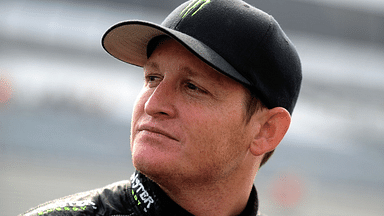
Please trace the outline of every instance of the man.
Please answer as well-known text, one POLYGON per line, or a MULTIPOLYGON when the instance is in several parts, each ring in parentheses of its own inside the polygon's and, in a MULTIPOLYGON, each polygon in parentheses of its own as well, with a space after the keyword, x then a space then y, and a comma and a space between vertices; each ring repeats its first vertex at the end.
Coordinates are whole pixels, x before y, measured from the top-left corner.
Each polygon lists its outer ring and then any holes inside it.
POLYGON ((144 69, 144 86, 135 103, 132 119, 131 132, 131 147, 133 164, 137 170, 128 181, 119 182, 103 188, 62 198, 31 210, 25 215, 230 215, 256 215, 258 211, 258 198, 253 182, 259 168, 266 161, 283 138, 290 125, 292 112, 298 97, 301 83, 301 70, 300 61, 295 49, 278 24, 271 16, 239 0, 195 0, 184 3, 177 8, 159 25, 142 21, 127 21, 116 24, 105 33, 102 42, 104 49, 116 58, 144 69))

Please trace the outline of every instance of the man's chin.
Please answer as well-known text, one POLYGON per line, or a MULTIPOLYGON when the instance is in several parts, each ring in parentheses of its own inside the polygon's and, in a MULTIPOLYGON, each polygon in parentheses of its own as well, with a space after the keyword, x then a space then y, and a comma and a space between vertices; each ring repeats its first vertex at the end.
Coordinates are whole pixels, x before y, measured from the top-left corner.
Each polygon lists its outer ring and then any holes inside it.
POLYGON ((180 162, 169 163, 165 163, 160 161, 158 163, 154 162, 153 157, 151 161, 137 159, 133 159, 133 164, 136 169, 147 177, 154 182, 155 182, 163 189, 168 188, 168 190, 179 190, 174 185, 181 185, 191 187, 204 185, 213 180, 212 175, 213 172, 200 172, 195 170, 191 167, 183 167, 180 162))
POLYGON ((169 168, 170 167, 164 167, 165 164, 160 163, 162 162, 156 163, 150 163, 147 161, 133 160, 133 164, 136 169, 137 170, 141 173, 143 174, 151 180, 155 182, 160 185, 166 184, 170 184, 170 179, 173 173, 174 174, 169 168))
POLYGON ((144 174, 148 177, 162 176, 166 175, 170 172, 169 169, 173 169, 172 168, 171 164, 168 163, 158 155, 154 155, 152 156, 148 154, 149 155, 134 155, 133 153, 132 159, 133 165, 136 169, 137 170, 144 174))
POLYGON ((147 175, 147 176, 168 175, 179 165, 180 161, 179 152, 168 149, 163 148, 158 145, 154 145, 143 142, 136 142, 132 146, 132 161, 135 168, 142 173, 147 175))

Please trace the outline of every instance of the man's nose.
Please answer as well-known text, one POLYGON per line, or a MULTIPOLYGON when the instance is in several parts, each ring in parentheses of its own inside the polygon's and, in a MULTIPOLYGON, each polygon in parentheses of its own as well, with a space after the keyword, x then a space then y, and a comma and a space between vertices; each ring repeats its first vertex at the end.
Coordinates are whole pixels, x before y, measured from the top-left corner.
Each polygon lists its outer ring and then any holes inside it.
POLYGON ((171 118, 175 117, 177 113, 175 105, 176 95, 176 89, 174 85, 169 81, 164 80, 160 82, 160 83, 152 93, 148 99, 145 104, 144 111, 149 115, 154 117, 165 118, 171 118))

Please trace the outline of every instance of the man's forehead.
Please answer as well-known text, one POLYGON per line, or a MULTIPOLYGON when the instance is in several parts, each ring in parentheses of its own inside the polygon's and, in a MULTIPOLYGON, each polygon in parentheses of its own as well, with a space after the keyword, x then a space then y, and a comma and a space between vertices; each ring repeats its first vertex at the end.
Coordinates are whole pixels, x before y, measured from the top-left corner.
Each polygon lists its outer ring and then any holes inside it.
MULTIPOLYGON (((186 65, 180 65, 177 69, 177 71, 181 73, 183 76, 191 78, 199 78, 199 77, 208 81, 210 80, 223 87, 226 87, 226 80, 232 82, 236 82, 236 81, 228 77, 209 66, 208 65, 209 69, 204 69, 206 70, 191 68, 190 66, 186 65)), ((161 71, 161 68, 159 63, 150 60, 143 66, 144 72, 155 71, 161 71)))
POLYGON ((172 39, 171 39, 160 42, 162 43, 158 44, 152 54, 147 61, 143 66, 144 70, 161 70, 162 64, 171 64, 170 58, 153 58, 155 53, 157 53, 161 48, 161 51, 168 49, 177 48, 182 52, 171 52, 170 55, 177 55, 177 57, 181 59, 177 65, 177 70, 189 77, 202 77, 209 78, 216 81, 220 85, 225 87, 226 81, 239 83, 238 82, 218 71, 203 61, 192 53, 178 42, 172 39))
MULTIPOLYGON (((176 69, 179 71, 180 71, 184 72, 187 75, 193 77, 199 76, 208 74, 208 73, 204 73, 209 71, 205 70, 200 70, 192 69, 187 65, 178 65, 180 66, 176 69)), ((160 63, 161 65, 161 62, 159 63, 149 59, 143 67, 145 69, 157 70, 161 70, 160 63)), ((215 74, 220 72, 214 71, 214 73, 210 73, 209 74, 216 75, 218 76, 218 74, 215 74)), ((214 70, 213 67, 212 70, 214 70)))

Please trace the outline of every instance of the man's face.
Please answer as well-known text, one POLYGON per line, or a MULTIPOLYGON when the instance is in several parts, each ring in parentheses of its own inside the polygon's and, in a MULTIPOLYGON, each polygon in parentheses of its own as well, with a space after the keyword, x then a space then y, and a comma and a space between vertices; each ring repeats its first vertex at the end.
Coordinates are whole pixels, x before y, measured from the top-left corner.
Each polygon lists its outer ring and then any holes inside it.
POLYGON ((131 147, 133 163, 137 170, 158 181, 179 180, 183 182, 204 183, 211 181, 223 180, 239 170, 253 137, 250 136, 250 128, 245 121, 245 108, 244 103, 246 90, 241 84, 226 76, 216 71, 192 54, 182 46, 173 40, 167 40, 159 45, 148 60, 144 67, 145 84, 135 103, 132 120, 131 139, 131 147))

